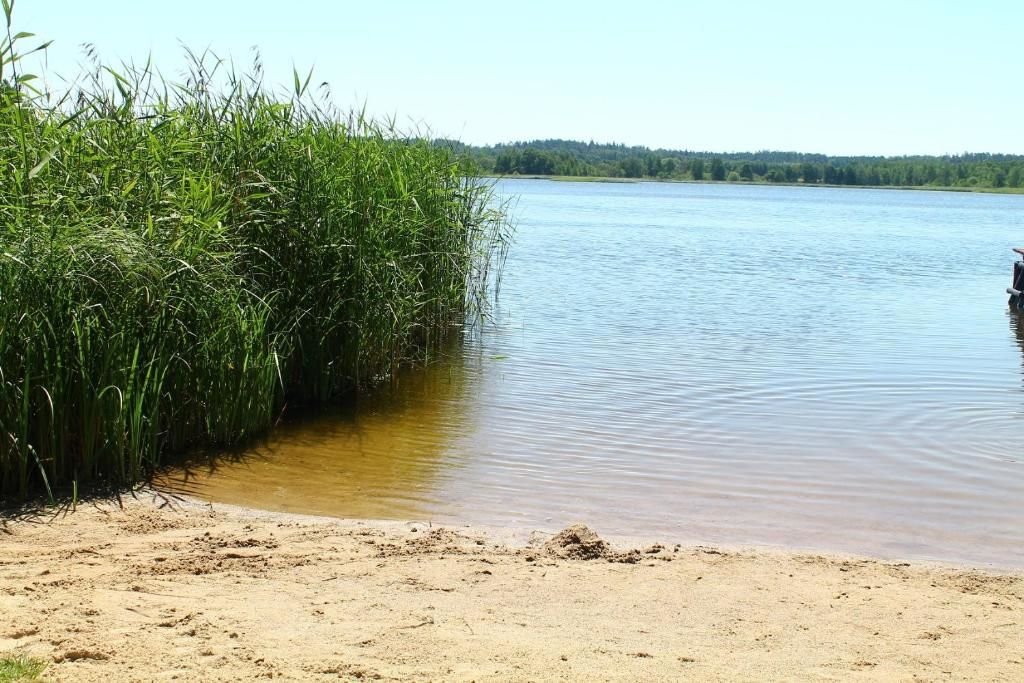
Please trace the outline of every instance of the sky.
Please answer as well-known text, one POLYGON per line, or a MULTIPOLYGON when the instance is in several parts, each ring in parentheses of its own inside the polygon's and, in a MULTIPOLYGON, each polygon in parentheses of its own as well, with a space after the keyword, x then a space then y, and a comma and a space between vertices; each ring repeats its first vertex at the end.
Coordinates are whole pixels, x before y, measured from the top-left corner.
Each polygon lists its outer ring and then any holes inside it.
POLYGON ((249 64, 253 47, 260 51, 270 81, 290 85, 294 68, 314 71, 314 82, 329 82, 335 104, 393 118, 405 130, 423 130, 475 144, 553 138, 614 142, 658 148, 721 151, 788 150, 843 155, 957 154, 965 151, 1024 154, 1024 51, 1019 47, 1024 26, 1024 2, 991 0, 858 0, 854 2, 727 1, 505 2, 388 2, 221 0, 15 0, 14 27, 54 42, 45 55, 47 80, 76 75, 83 61, 82 43, 92 43, 106 61, 152 59, 173 80, 184 68, 182 44, 201 50, 208 47, 241 65, 249 64))

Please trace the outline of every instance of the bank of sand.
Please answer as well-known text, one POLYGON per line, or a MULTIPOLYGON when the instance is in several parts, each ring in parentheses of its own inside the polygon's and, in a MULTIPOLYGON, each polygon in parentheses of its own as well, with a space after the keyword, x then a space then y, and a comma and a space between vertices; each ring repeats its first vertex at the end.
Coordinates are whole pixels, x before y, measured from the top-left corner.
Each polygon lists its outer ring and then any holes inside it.
POLYGON ((123 503, 88 503, 64 517, 6 520, 0 526, 0 653, 23 652, 52 662, 43 677, 54 681, 203 680, 548 680, 1024 680, 1024 576, 870 560, 767 551, 732 551, 670 546, 613 549, 584 533, 525 538, 468 528, 442 528, 416 523, 371 523, 288 516, 180 501, 171 506, 149 493, 123 503))

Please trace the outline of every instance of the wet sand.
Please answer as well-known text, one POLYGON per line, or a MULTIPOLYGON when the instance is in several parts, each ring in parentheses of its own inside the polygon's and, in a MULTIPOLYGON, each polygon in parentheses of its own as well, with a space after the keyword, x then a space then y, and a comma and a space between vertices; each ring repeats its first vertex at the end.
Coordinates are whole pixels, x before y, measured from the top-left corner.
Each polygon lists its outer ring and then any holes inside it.
POLYGON ((179 499, 172 503, 148 493, 123 502, 84 503, 73 514, 0 520, 0 655, 20 651, 51 662, 43 677, 52 681, 169 680, 532 680, 1024 680, 1024 574, 765 550, 729 550, 618 540, 610 545, 580 530, 563 536, 466 527, 439 527, 420 522, 359 522, 268 513, 179 499))

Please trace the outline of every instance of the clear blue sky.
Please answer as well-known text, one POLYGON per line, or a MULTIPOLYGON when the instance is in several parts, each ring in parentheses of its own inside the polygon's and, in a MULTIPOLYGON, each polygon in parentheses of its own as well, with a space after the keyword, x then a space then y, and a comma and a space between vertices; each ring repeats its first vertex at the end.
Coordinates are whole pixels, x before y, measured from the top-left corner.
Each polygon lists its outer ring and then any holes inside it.
POLYGON ((448 2, 200 0, 16 0, 15 27, 55 41, 48 55, 50 71, 71 74, 81 59, 81 43, 92 42, 107 59, 143 58, 151 52, 164 73, 176 76, 184 65, 179 40, 195 48, 211 47, 243 64, 257 45, 273 81, 290 83, 292 65, 315 68, 315 80, 329 82, 338 105, 363 105, 374 115, 396 115, 401 125, 427 124, 437 134, 480 143, 555 137, 717 151, 774 149, 846 154, 940 154, 966 151, 1024 153, 1024 2, 976 0, 859 0, 852 2, 645 2, 640 0, 609 2, 448 2))

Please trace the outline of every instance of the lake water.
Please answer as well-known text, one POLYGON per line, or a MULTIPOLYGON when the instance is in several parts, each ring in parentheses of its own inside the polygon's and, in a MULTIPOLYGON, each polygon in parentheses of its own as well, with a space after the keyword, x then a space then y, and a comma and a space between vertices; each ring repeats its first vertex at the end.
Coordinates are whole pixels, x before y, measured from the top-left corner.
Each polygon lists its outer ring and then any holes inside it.
POLYGON ((506 266, 495 324, 426 369, 411 371, 350 407, 283 426, 239 461, 169 479, 166 486, 212 500, 304 513, 502 525, 550 530, 582 520, 601 532, 704 544, 766 545, 1024 567, 1024 325, 1008 312, 1006 301, 1014 246, 1024 245, 1024 196, 732 185, 568 183, 526 180, 501 182, 501 193, 516 196, 517 237, 506 266))

